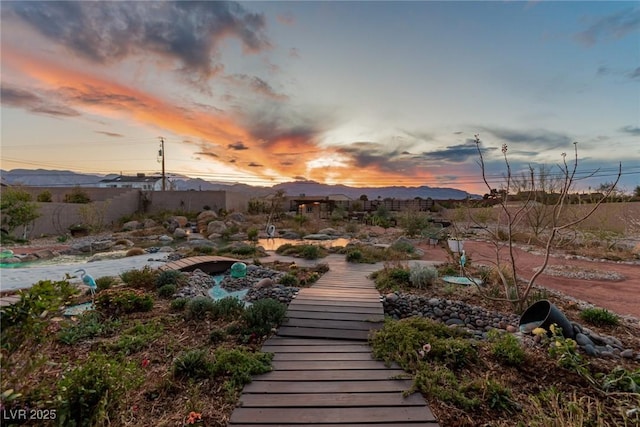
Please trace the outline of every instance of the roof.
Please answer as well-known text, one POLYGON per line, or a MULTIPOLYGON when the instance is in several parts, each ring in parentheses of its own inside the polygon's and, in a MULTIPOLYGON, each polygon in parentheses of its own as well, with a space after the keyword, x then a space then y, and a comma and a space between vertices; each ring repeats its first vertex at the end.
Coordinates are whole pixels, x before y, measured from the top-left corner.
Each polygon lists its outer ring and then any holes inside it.
POLYGON ((163 178, 159 176, 127 176, 121 175, 114 178, 106 179, 101 180, 100 183, 116 183, 125 182, 130 183, 134 182, 141 183, 154 183, 163 178))

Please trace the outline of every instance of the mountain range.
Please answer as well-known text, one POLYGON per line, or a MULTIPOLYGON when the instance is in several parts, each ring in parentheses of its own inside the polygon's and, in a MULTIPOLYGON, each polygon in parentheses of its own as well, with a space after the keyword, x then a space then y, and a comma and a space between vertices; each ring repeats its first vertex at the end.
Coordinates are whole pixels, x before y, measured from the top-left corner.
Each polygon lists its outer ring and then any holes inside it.
MULTIPOLYGON (((251 186, 246 184, 217 182, 183 176, 169 176, 175 190, 221 190, 252 194, 256 196, 265 196, 280 190, 289 196, 299 195, 316 196, 324 196, 341 194, 356 200, 365 194, 370 201, 377 198, 386 198, 409 199, 419 197, 424 199, 429 198, 440 200, 453 199, 458 200, 476 196, 454 188, 445 188, 424 186, 414 187, 397 186, 383 187, 351 187, 343 185, 329 185, 311 181, 297 181, 278 184, 272 187, 251 186)), ((57 187, 78 186, 89 187, 96 186, 98 182, 106 178, 115 178, 118 174, 102 175, 75 173, 71 171, 14 169, 8 171, 0 170, 3 184, 16 185, 57 187)))

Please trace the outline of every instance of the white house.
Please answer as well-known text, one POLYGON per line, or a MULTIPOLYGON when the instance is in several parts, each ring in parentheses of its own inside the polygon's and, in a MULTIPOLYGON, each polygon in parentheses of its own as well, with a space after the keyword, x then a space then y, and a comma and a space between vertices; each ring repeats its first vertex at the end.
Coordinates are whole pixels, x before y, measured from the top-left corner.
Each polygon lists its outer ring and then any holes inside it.
MULTIPOLYGON (((100 180, 98 184, 100 188, 126 188, 139 189, 147 191, 162 191, 162 176, 147 176, 143 173, 139 173, 135 176, 128 176, 120 175, 114 178, 100 180)), ((166 188, 169 189, 170 185, 167 178, 166 188)))

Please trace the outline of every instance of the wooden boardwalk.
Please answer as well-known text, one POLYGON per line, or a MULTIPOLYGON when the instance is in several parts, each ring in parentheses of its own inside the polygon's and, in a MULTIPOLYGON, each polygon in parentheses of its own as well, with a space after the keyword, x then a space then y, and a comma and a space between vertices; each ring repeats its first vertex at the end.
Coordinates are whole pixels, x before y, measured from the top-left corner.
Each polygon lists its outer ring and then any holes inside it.
POLYGON ((388 368, 381 362, 372 359, 371 350, 367 343, 369 331, 381 327, 384 315, 380 297, 373 284, 366 276, 379 267, 367 265, 348 265, 343 261, 330 264, 331 270, 310 288, 302 289, 289 306, 286 320, 274 336, 265 343, 261 351, 274 353, 273 371, 256 377, 243 390, 238 408, 234 410, 229 425, 235 427, 278 426, 299 427, 306 426, 381 426, 393 427, 410 426, 438 427, 438 423, 421 395, 415 393, 404 398, 402 392, 410 388, 411 382, 397 366, 388 368))
POLYGON ((180 259, 178 260, 169 262, 159 267, 159 271, 175 270, 189 272, 199 269, 208 274, 224 272, 230 268, 233 263, 241 261, 237 259, 219 256, 195 256, 180 259))

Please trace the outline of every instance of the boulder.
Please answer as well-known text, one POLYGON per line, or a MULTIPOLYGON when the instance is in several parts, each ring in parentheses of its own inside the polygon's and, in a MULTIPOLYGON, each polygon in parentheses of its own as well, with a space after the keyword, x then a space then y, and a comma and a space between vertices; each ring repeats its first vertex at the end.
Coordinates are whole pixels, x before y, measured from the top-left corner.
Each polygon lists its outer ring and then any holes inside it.
POLYGON ((152 228, 157 226, 158 225, 156 221, 150 218, 146 219, 145 219, 143 223, 143 228, 147 229, 148 228, 152 228))
POLYGON ((331 236, 326 234, 316 233, 314 234, 309 234, 304 236, 303 239, 308 240, 331 240, 334 238, 331 236))
POLYGON ((173 233, 173 237, 177 239, 182 239, 187 237, 187 231, 182 228, 176 228, 173 233))
POLYGON ((245 216, 241 213, 237 212, 233 212, 235 213, 230 214, 228 218, 233 221, 240 223, 245 222, 245 216))
POLYGON ((197 215, 196 225, 198 232, 202 232, 207 230, 207 226, 209 222, 216 220, 218 216, 214 211, 210 210, 206 210, 197 215))
POLYGON ((126 231, 130 231, 135 230, 141 227, 141 225, 139 221, 129 221, 125 223, 124 223, 122 227, 123 230, 126 231))
POLYGON ((116 243, 111 240, 104 240, 100 241, 95 241, 91 243, 91 250, 95 252, 101 252, 110 250, 114 245, 116 243))
POLYGON ((260 280, 252 287, 255 289, 260 289, 268 287, 273 286, 274 282, 271 278, 264 278, 260 280))
POLYGON ((214 233, 220 234, 224 233, 227 229, 227 227, 224 222, 220 221, 211 221, 207 226, 207 230, 206 235, 210 235, 214 233))
POLYGON ((174 240, 171 236, 165 235, 163 235, 158 238, 158 240, 161 242, 172 242, 174 240))
POLYGON ((337 236, 341 235, 341 233, 333 228, 326 228, 321 230, 320 231, 319 229, 318 234, 325 234, 331 236, 337 236))
POLYGON ((13 256, 15 257, 10 257, 2 258, 0 259, 0 263, 5 264, 11 264, 18 263, 22 262, 20 258, 13 256))
POLYGON ((91 249, 92 243, 89 241, 80 241, 80 242, 72 244, 71 247, 72 251, 80 252, 85 253, 91 252, 92 248, 91 249))
POLYGON ((635 257, 640 259, 640 243, 637 243, 632 250, 632 253, 635 257))
POLYGON ((48 249, 42 249, 44 250, 39 250, 33 253, 33 255, 39 259, 51 259, 56 257, 59 256, 59 253, 48 249))

